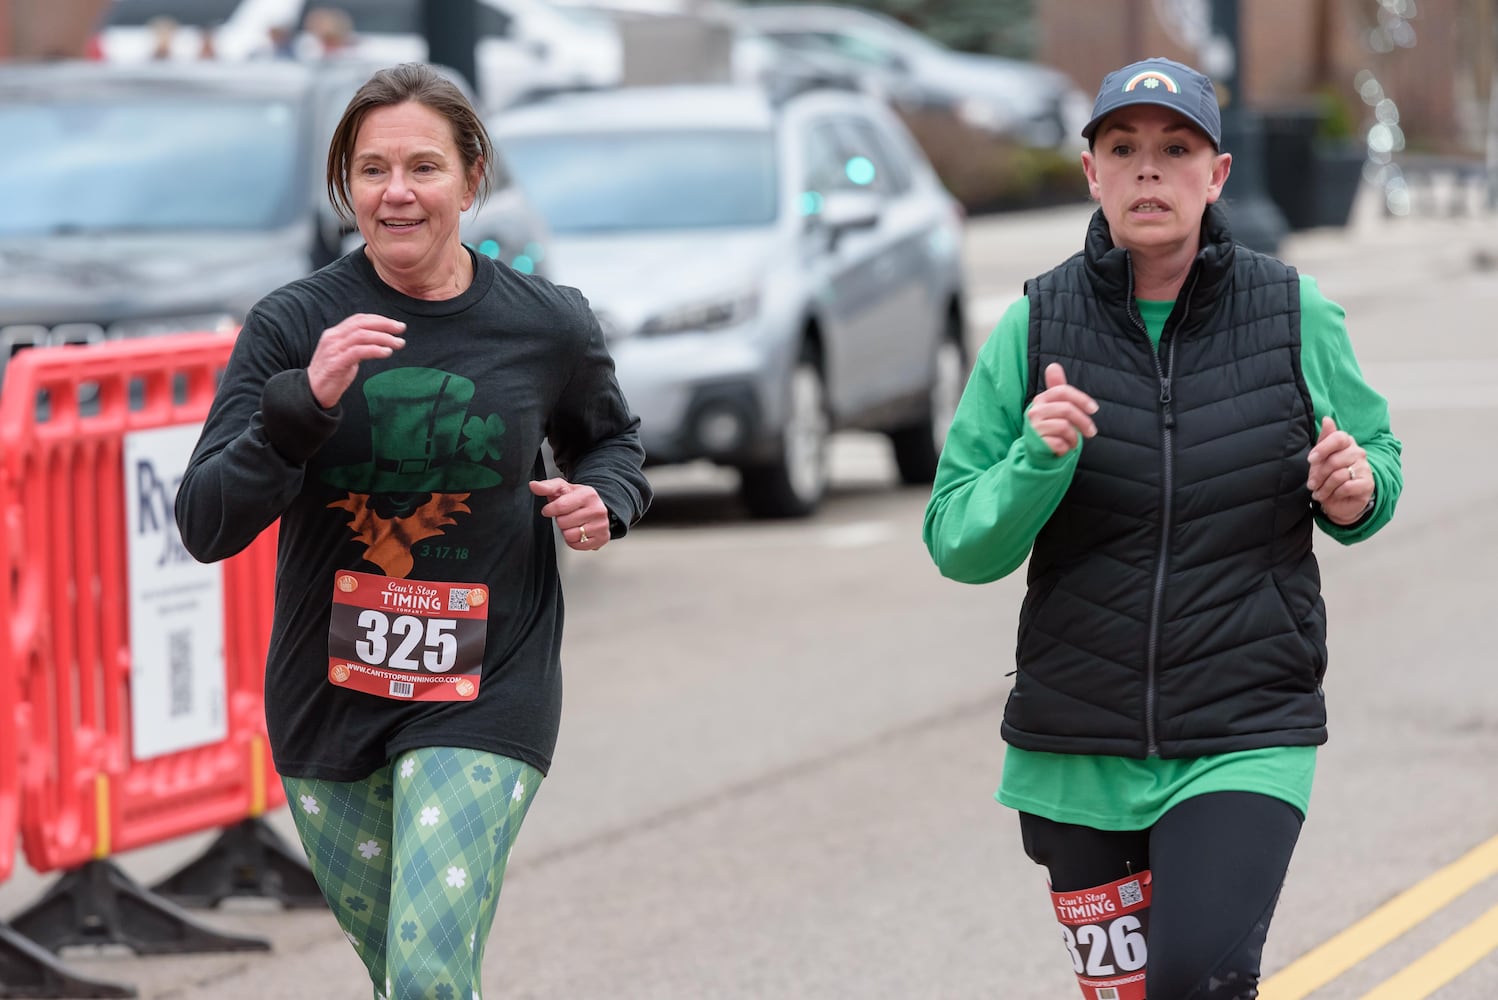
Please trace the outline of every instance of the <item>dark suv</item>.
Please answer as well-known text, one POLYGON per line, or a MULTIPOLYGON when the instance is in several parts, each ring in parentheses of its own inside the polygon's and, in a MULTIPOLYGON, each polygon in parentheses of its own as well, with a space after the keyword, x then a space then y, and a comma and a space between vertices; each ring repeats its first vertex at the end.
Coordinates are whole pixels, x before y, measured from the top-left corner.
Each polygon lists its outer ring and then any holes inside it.
MULTIPOLYGON (((76 63, 0 67, 0 133, 6 137, 7 155, 0 158, 0 182, 11 195, 0 223, 0 371, 14 352, 32 346, 84 343, 162 333, 236 328, 254 303, 271 289, 311 272, 359 244, 358 233, 339 221, 328 204, 324 174, 328 139, 349 98, 377 67, 352 62, 316 66, 270 63, 119 65, 76 63)), ((463 239, 477 249, 523 270, 543 267, 547 231, 542 218, 500 168, 493 195, 481 209, 464 215, 463 239)))

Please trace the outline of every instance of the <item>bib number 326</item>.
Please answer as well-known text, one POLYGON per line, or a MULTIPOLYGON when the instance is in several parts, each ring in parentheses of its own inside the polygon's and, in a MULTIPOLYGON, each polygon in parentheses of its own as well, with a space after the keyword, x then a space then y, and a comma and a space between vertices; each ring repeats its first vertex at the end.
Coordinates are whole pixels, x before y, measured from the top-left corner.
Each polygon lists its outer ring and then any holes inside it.
POLYGON ((398 579, 350 571, 336 573, 329 639, 329 680, 335 685, 398 700, 437 701, 473 700, 478 693, 488 621, 487 587, 449 582, 398 579))
POLYGON ((1148 911, 1150 900, 1150 873, 1144 872, 1109 884, 1086 890, 1051 893, 1054 907, 1063 932, 1063 938, 1085 1000, 1145 1000, 1145 969, 1147 962, 1148 911))

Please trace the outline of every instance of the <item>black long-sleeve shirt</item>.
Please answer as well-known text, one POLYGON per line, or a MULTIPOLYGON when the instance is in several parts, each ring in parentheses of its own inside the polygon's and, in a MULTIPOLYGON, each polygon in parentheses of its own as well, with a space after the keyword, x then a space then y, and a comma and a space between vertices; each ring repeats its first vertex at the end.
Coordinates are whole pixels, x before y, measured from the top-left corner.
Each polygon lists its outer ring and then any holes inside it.
MULTIPOLYGON (((202 562, 228 558, 280 517, 275 616, 266 672, 266 717, 276 767, 287 776, 347 781, 365 777, 401 751, 421 746, 460 746, 508 755, 547 771, 560 718, 563 603, 552 530, 527 482, 545 477, 539 455, 548 437, 559 469, 569 481, 594 487, 609 510, 612 535, 618 537, 643 514, 651 498, 637 432, 597 323, 580 293, 474 255, 474 283, 456 298, 434 301, 406 297, 381 281, 361 249, 266 296, 248 315, 176 498, 177 519, 184 544, 202 562), (346 688, 328 637, 335 615, 334 587, 351 579, 338 571, 485 587, 488 610, 477 696, 467 701, 409 701, 346 688), (388 359, 365 361, 337 407, 324 411, 311 392, 306 371, 322 332, 354 313, 374 313, 405 322, 405 346, 388 359)), ((440 625, 415 652, 441 650, 440 625)))

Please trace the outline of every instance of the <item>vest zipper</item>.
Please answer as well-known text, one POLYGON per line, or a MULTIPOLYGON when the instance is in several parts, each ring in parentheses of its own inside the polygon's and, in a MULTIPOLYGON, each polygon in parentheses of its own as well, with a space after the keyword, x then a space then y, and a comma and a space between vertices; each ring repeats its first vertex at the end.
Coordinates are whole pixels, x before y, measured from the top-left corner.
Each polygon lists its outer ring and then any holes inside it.
MULTIPOLYGON (((1160 535, 1148 628, 1146 668, 1145 717, 1147 756, 1157 756, 1159 751, 1156 727, 1158 650, 1173 510, 1173 434, 1175 419, 1173 411, 1172 376, 1175 348, 1175 342, 1167 320, 1167 327, 1162 331, 1161 344, 1167 351, 1163 366, 1159 350, 1152 350, 1152 357, 1157 375, 1161 413, 1162 494, 1160 535)), ((1130 317, 1148 342, 1148 332, 1135 302, 1132 265, 1130 260, 1127 304, 1130 317)), ((1188 305, 1200 275, 1199 267, 1193 275, 1186 297, 1188 305)))
POLYGON ((1162 367, 1157 351, 1154 360, 1160 387, 1159 397, 1162 413, 1162 495, 1160 536, 1149 626, 1147 665, 1146 717, 1147 756, 1156 756, 1158 752, 1156 721, 1158 649, 1173 511, 1173 432, 1175 421, 1172 406, 1171 371, 1173 367, 1175 342, 1173 337, 1169 344, 1166 365, 1162 367))

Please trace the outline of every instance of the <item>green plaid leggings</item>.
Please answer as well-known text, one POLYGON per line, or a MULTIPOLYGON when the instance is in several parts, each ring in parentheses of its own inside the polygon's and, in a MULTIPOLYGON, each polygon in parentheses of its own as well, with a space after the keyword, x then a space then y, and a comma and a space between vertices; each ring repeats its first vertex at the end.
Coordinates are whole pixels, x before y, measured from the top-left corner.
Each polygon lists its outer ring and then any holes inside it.
POLYGON ((377 1000, 479 1000, 482 956, 494 916, 510 850, 542 777, 535 768, 507 757, 468 749, 433 747, 407 751, 365 779, 353 783, 283 777, 290 810, 314 874, 339 923, 370 973, 377 1000))

